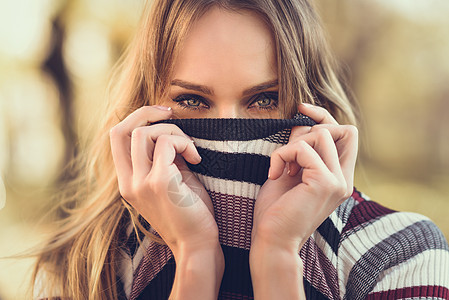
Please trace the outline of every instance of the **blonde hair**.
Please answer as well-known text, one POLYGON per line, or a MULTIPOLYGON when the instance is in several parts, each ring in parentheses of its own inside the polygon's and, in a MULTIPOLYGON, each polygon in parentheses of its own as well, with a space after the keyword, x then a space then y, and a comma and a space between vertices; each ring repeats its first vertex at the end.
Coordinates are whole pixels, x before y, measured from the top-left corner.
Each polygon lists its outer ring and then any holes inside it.
POLYGON ((109 130, 140 106, 157 104, 167 93, 174 62, 184 39, 192 24, 213 5, 232 11, 248 10, 257 13, 272 29, 276 43, 279 81, 279 98, 282 118, 293 117, 299 103, 305 102, 322 106, 329 110, 340 123, 355 123, 354 107, 349 100, 337 76, 335 64, 325 41, 319 20, 312 6, 305 0, 157 0, 151 5, 146 5, 136 37, 117 64, 110 86, 109 106, 104 123, 93 140, 93 144, 74 164, 78 166, 76 177, 58 198, 67 216, 60 221, 56 231, 46 245, 39 252, 33 280, 42 272, 46 273, 43 284, 47 296, 59 296, 74 299, 117 299, 116 277, 119 251, 121 245, 119 239, 120 230, 131 222, 135 228, 143 229, 136 213, 120 196, 109 141, 109 130))

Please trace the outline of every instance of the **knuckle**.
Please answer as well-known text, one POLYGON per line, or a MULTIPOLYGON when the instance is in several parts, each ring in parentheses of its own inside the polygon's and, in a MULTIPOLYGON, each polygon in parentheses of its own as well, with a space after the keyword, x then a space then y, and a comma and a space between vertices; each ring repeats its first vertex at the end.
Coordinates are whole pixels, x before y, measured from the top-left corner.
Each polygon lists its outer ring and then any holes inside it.
POLYGON ((135 112, 142 113, 144 114, 153 110, 154 109, 150 106, 145 105, 143 106, 142 106, 136 109, 135 112))
POLYGON ((139 127, 134 129, 133 130, 131 134, 131 136, 133 140, 136 139, 141 139, 144 135, 145 131, 143 127, 139 127))
POLYGON ((315 109, 318 113, 319 115, 324 117, 327 116, 333 117, 331 113, 325 108, 321 106, 317 105, 315 105, 315 109))
POLYGON ((134 182, 132 188, 132 192, 135 197, 139 199, 147 199, 150 193, 154 192, 154 191, 160 184, 158 181, 154 182, 150 180, 140 180, 134 182))
POLYGON ((133 184, 133 194, 138 198, 140 198, 146 195, 147 193, 147 188, 142 182, 138 182, 133 184))
POLYGON ((298 138, 305 134, 309 133, 312 129, 312 127, 308 126, 296 126, 291 129, 290 137, 289 135, 289 141, 293 141, 298 138))
POLYGON ((302 140, 298 140, 294 142, 295 149, 302 150, 304 150, 308 145, 308 143, 306 141, 302 140))
POLYGON ((358 137, 359 133, 358 128, 356 126, 352 125, 344 125, 344 128, 347 133, 351 136, 354 137, 358 137))
POLYGON ((284 149, 285 149, 286 145, 284 145, 276 149, 271 153, 271 157, 273 158, 274 157, 280 156, 280 152, 284 149))
POLYGON ((123 135, 123 130, 119 123, 109 130, 109 135, 111 139, 114 139, 118 137, 119 136, 123 135))
POLYGON ((347 186, 340 180, 334 176, 329 176, 328 180, 326 182, 327 189, 329 194, 335 197, 338 197, 339 199, 344 197, 347 192, 347 186))
POLYGON ((171 135, 163 134, 161 134, 161 135, 157 137, 157 142, 160 143, 167 144, 171 142, 173 138, 171 135))
POLYGON ((177 126, 178 125, 165 123, 160 123, 153 126, 158 126, 162 128, 164 128, 165 131, 172 133, 176 133, 182 130, 177 126))
POLYGON ((345 194, 343 196, 343 200, 345 200, 352 196, 353 189, 352 185, 351 187, 347 187, 345 190, 345 194))
POLYGON ((319 138, 323 139, 332 138, 332 136, 330 132, 327 128, 323 127, 318 127, 315 131, 319 138))
POLYGON ((334 189, 334 195, 340 199, 344 198, 347 193, 347 188, 346 184, 342 183, 342 182, 337 180, 337 184, 335 184, 334 189))
POLYGON ((146 193, 149 191, 148 190, 153 192, 153 193, 157 194, 161 193, 164 189, 164 186, 166 186, 165 182, 162 178, 161 176, 149 176, 147 180, 145 181, 145 185, 140 187, 140 188, 142 191, 144 187, 145 189, 144 193, 145 192, 146 193))
POLYGON ((338 195, 340 199, 347 198, 347 196, 346 196, 348 193, 347 188, 345 184, 341 184, 338 188, 337 191, 337 195, 338 195))
POLYGON ((119 184, 119 191, 121 196, 126 200, 130 202, 134 199, 134 195, 133 190, 131 187, 131 186, 123 184, 119 184))

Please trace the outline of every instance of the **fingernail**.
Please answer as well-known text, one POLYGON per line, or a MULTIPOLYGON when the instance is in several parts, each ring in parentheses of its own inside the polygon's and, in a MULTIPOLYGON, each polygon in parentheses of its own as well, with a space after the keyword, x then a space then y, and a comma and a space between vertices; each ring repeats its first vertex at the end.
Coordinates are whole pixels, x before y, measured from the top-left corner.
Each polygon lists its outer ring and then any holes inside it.
POLYGON ((171 109, 171 107, 156 105, 154 105, 155 108, 166 111, 170 111, 171 109))
POLYGON ((268 172, 268 178, 271 179, 271 167, 268 172))

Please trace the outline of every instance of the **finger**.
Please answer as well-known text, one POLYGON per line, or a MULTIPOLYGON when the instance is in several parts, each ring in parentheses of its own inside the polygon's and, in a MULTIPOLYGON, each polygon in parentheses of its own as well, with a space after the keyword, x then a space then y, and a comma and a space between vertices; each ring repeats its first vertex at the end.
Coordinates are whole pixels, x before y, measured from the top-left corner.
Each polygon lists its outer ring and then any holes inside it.
POLYGON ((133 130, 138 127, 162 120, 167 119, 171 116, 172 112, 171 107, 158 106, 144 106, 139 108, 129 115, 122 121, 118 125, 121 132, 127 133, 130 138, 133 130))
POLYGON ((322 160, 317 152, 304 140, 299 140, 292 148, 292 145, 286 145, 276 150, 272 153, 270 161, 269 178, 273 180, 279 178, 282 174, 284 169, 287 162, 295 162, 301 167, 305 169, 309 169, 316 170, 320 172, 329 172, 329 170, 322 160))
POLYGON ((312 105, 307 103, 302 103, 302 104, 298 106, 299 111, 305 115, 310 117, 311 118, 316 122, 319 124, 331 124, 338 125, 338 123, 330 113, 325 109, 321 107, 312 105))
MULTIPOLYGON (((308 143, 318 154, 320 158, 331 172, 338 176, 342 176, 341 169, 338 154, 334 141, 331 134, 328 129, 324 128, 318 128, 305 135, 303 135, 293 142, 288 145, 293 151, 299 141, 304 141, 308 143)), ((288 175, 295 176, 299 170, 300 170, 301 166, 294 163, 290 163, 290 171, 288 175)))
MULTIPOLYGON (((155 124, 155 125, 139 127, 133 130, 132 137, 132 147, 134 139, 138 136, 143 138, 143 142, 146 147, 146 151, 148 155, 148 158, 151 162, 153 159, 154 146, 157 140, 160 135, 175 135, 187 138, 187 139, 192 140, 189 136, 184 133, 179 127, 173 124, 155 124)), ((144 145, 141 145, 141 149, 144 150, 144 145)), ((136 141, 138 143, 142 142, 136 141)))
MULTIPOLYGON (((198 153, 190 138, 186 135, 176 126, 158 126, 154 125, 152 126, 140 127, 134 130, 132 136, 131 154, 133 170, 133 177, 142 179, 147 176, 151 169, 153 162, 153 153, 157 140, 161 135, 170 136, 176 139, 177 138, 185 139, 188 143, 193 144, 188 147, 193 147, 193 152, 198 153), (165 129, 170 131, 163 130, 165 129)), ((169 124, 159 124, 162 125, 171 125, 169 124)))
POLYGON ((171 110, 162 110, 154 106, 145 106, 138 109, 125 118, 125 119, 110 130, 110 137, 111 149, 119 183, 127 180, 131 180, 132 176, 131 149, 130 143, 132 132, 136 127, 143 126, 149 122, 153 122, 166 119, 171 115, 171 110))
POLYGON ((355 164, 357 154, 358 146, 358 131, 356 127, 352 125, 345 125, 323 124, 319 124, 312 127, 295 127, 292 129, 292 133, 290 136, 289 143, 299 140, 301 136, 309 132, 315 132, 320 130, 324 128, 329 131, 336 145, 339 156, 340 163, 343 165, 349 164, 347 165, 355 164), (304 130, 308 128, 308 131, 304 130))
POLYGON ((153 169, 157 169, 158 174, 162 170, 166 169, 172 165, 178 153, 182 155, 185 160, 193 164, 197 164, 202 160, 194 145, 192 141, 184 137, 173 135, 162 135, 158 137, 153 156, 153 169))
POLYGON ((289 138, 289 142, 290 142, 305 134, 309 133, 311 131, 312 127, 308 126, 296 126, 292 128, 291 131, 289 138))
POLYGON ((321 128, 326 128, 331 135, 335 143, 336 148, 338 153, 338 157, 341 169, 348 185, 348 189, 352 190, 355 166, 357 158, 358 148, 358 131, 356 127, 351 125, 342 125, 334 126, 336 125, 321 124, 323 125, 318 125, 312 129, 312 132, 321 128))
MULTIPOLYGON (((312 127, 308 126, 296 126, 291 129, 291 131, 288 144, 296 140, 301 136, 310 132, 312 127)), ((288 164, 287 169, 287 173, 291 176, 295 176, 301 169, 301 167, 297 164, 288 164)))

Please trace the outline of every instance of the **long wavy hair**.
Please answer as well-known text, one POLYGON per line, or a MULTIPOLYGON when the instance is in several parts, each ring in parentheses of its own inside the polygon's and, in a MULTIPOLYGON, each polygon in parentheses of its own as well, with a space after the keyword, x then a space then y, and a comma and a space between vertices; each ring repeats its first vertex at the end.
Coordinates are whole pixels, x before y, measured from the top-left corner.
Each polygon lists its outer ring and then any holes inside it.
POLYGON ((158 104, 168 91, 174 62, 191 25, 214 5, 226 10, 237 11, 247 10, 257 13, 272 30, 276 47, 279 83, 279 105, 283 119, 290 117, 297 111, 297 104, 304 102, 319 105, 326 108, 340 123, 355 124, 354 106, 347 96, 337 73, 337 67, 328 49, 319 20, 311 4, 305 0, 157 0, 146 4, 136 36, 118 62, 111 80, 108 107, 103 124, 92 140, 92 144, 82 152, 73 165, 77 166, 76 178, 64 186, 57 200, 66 215, 60 220, 50 238, 39 250, 33 276, 33 283, 38 278, 46 295, 75 299, 117 299, 116 281, 120 244, 119 236, 120 230, 131 223, 135 229, 142 227, 137 214, 120 196, 109 141, 109 130, 137 108, 147 105, 158 104))

